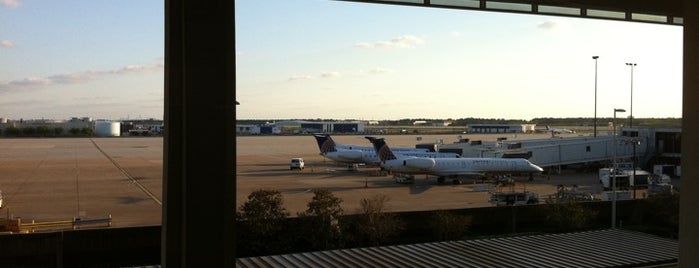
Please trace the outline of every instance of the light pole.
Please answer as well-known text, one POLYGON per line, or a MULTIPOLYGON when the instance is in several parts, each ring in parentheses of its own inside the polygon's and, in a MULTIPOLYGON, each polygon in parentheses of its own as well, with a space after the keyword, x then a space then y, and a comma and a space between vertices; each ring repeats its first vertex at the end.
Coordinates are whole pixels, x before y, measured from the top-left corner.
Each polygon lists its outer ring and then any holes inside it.
POLYGON ((633 116, 633 72, 634 66, 638 65, 635 63, 626 63, 626 65, 631 67, 631 72, 630 91, 630 107, 629 126, 630 128, 634 126, 632 124, 633 116))
POLYGON ((617 145, 616 122, 616 113, 618 112, 622 113, 626 111, 624 109, 620 109, 614 108, 613 131, 613 143, 614 149, 612 171, 612 213, 611 226, 613 229, 616 228, 616 207, 617 195, 616 191, 617 185, 616 178, 617 168, 616 164, 617 152, 618 145, 617 145))
POLYGON ((630 142, 631 142, 633 150, 633 162, 632 162, 634 185, 633 190, 634 188, 633 199, 636 199, 636 185, 635 181, 636 171, 636 161, 637 163, 636 146, 639 145, 640 145, 641 141, 636 138, 632 138, 630 142))
POLYGON ((600 56, 592 56, 592 59, 595 60, 595 65, 594 94, 594 112, 593 131, 593 137, 597 137, 597 60, 600 56))

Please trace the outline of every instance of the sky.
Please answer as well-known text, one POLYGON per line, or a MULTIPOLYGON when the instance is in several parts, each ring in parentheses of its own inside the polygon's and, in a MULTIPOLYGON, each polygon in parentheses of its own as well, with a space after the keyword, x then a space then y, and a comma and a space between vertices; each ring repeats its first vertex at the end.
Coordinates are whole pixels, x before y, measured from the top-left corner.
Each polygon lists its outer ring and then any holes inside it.
MULTIPOLYGON (((634 117, 681 117, 681 89, 682 27, 675 26, 613 21, 354 3, 323 0, 237 0, 235 15, 236 89, 236 118, 241 119, 306 119, 311 118, 372 120, 414 118, 484 118, 529 119, 540 117, 590 117, 594 115, 595 63, 591 56, 598 55, 597 112, 599 117, 611 117, 615 107, 630 110, 631 71, 626 62, 638 63, 633 72, 634 117)), ((164 17, 162 0, 75 0, 57 1, 35 0, 0 0, 0 118, 19 119, 67 119, 71 117, 91 117, 97 119, 163 118, 164 17)))
POLYGON ((35 0, 0 0, 0 118, 17 119, 68 119, 72 117, 91 117, 95 119, 132 119, 163 118, 164 19, 163 1, 150 0, 77 0, 57 1, 35 0))
POLYGON ((631 109, 631 81, 633 81, 633 116, 637 118, 682 117, 682 26, 505 13, 408 7, 320 0, 237 0, 236 5, 236 100, 242 103, 235 108, 237 119, 330 119, 391 120, 409 118, 452 119, 473 117, 478 118, 530 119, 545 117, 593 117, 595 113, 595 74, 597 74, 597 117, 612 117, 615 108, 627 109, 627 114, 617 113, 619 117, 627 116, 631 109), (636 63, 631 80, 632 70, 625 63, 636 63), (596 73, 594 56, 599 56, 596 73))

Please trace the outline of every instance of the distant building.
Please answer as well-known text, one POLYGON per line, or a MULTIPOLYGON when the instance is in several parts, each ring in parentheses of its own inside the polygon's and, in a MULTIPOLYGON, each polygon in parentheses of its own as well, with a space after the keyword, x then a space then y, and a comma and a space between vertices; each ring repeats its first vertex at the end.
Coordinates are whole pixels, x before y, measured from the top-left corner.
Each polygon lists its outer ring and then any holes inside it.
POLYGON ((279 127, 282 133, 363 133, 365 130, 365 123, 361 121, 279 121, 274 124, 279 127))
POLYGON ((165 128, 163 120, 155 119, 144 119, 126 120, 121 122, 121 132, 128 136, 143 136, 162 135, 165 128))
POLYGON ((121 121, 116 121, 99 119, 95 120, 89 117, 73 117, 67 120, 44 119, 12 120, 4 118, 0 118, 0 130, 4 131, 9 128, 23 129, 36 128, 50 129, 51 135, 38 133, 34 135, 43 136, 53 136, 76 135, 76 133, 83 135, 109 136, 138 135, 150 136, 155 135, 161 135, 165 129, 163 120, 155 119, 141 119, 121 121))
POLYGON ((120 126, 121 126, 120 122, 105 120, 98 120, 94 122, 94 132, 93 132, 95 136, 104 137, 116 137, 121 136, 120 126))
POLYGON ((468 132, 473 133, 523 133, 534 132, 536 125, 534 124, 469 124, 468 127, 468 132))
POLYGON ((251 135, 272 134, 280 134, 281 132, 280 128, 274 125, 270 124, 266 124, 264 125, 236 125, 236 134, 241 135, 251 135))
MULTIPOLYGON (((441 122, 442 123, 438 125, 440 126, 450 126, 453 122, 451 120, 448 120, 441 122)), ((437 125, 436 123, 435 125, 437 125)))
POLYGON ((83 129, 87 128, 94 131, 94 121, 89 117, 77 118, 79 117, 74 117, 68 120, 40 119, 30 119, 26 120, 22 119, 17 120, 13 120, 5 118, 0 119, 0 130, 5 130, 9 128, 24 129, 30 128, 47 127, 51 129, 53 135, 65 135, 72 129, 83 129), (57 128, 60 132, 55 132, 57 128))

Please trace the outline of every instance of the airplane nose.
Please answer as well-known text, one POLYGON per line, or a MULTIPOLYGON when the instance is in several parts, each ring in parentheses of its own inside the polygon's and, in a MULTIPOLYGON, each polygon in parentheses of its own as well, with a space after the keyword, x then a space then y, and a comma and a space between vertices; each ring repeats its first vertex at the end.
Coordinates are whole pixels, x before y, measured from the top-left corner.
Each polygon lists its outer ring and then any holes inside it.
POLYGON ((543 172, 543 169, 540 167, 534 164, 530 164, 535 170, 539 172, 543 172))

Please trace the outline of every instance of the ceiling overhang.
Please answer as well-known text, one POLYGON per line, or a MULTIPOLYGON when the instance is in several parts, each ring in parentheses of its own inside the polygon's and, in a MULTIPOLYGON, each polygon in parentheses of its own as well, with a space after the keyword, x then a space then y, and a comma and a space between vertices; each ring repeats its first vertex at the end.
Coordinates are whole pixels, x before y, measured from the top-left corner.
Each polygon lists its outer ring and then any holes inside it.
POLYGON ((490 11, 574 17, 629 21, 675 25, 683 25, 683 12, 681 0, 499 0, 495 1, 485 0, 336 0, 340 1, 385 4, 456 9, 490 11))

